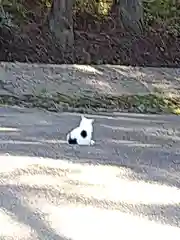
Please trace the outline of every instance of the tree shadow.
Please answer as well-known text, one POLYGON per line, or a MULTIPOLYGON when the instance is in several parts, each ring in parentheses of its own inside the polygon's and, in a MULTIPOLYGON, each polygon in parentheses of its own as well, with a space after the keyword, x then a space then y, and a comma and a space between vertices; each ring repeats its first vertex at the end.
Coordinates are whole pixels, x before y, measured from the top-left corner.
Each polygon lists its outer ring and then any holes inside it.
POLYGON ((51 228, 50 224, 46 223, 44 219, 43 213, 33 211, 28 205, 29 204, 22 203, 22 198, 24 197, 19 195, 19 188, 16 186, 12 186, 11 184, 9 185, 1 185, 0 188, 0 208, 13 219, 19 223, 25 224, 26 226, 30 227, 31 232, 32 236, 34 231, 36 236, 37 235, 38 239, 51 239, 66 240, 70 240, 56 233, 56 231, 52 228, 51 228))
POLYGON ((131 67, 131 68, 124 66, 112 65, 114 66, 108 65, 106 67, 98 66, 96 67, 98 71, 105 69, 104 70, 104 74, 107 78, 108 75, 112 76, 112 80, 114 78, 123 83, 124 90, 125 88, 129 89, 129 94, 143 94, 156 92, 157 90, 166 94, 169 94, 169 90, 172 93, 179 93, 179 71, 176 69, 173 70, 168 68, 155 68, 151 67, 147 68, 139 67, 131 67))
MULTIPOLYGON (((46 168, 48 171, 50 176, 54 179, 54 183, 47 184, 49 179, 45 172, 44 179, 45 183, 33 184, 32 178, 34 177, 43 175, 43 171, 36 171, 36 173, 29 171, 29 176, 25 174, 16 175, 14 180, 15 184, 4 184, 0 186, 0 194, 1 198, 0 207, 1 208, 17 221, 26 225, 35 231, 39 238, 40 239, 67 239, 57 234, 50 226, 52 224, 45 223, 44 216, 48 214, 40 203, 50 204, 53 211, 53 206, 60 209, 59 218, 59 224, 61 224, 62 218, 60 214, 64 206, 66 210, 67 205, 71 209, 72 204, 76 205, 78 212, 78 206, 91 207, 95 209, 106 209, 110 211, 117 211, 120 213, 131 214, 135 216, 142 216, 150 221, 154 221, 161 224, 166 224, 172 226, 179 227, 180 216, 179 197, 179 190, 168 187, 167 190, 170 194, 174 193, 174 196, 167 196, 164 200, 162 195, 160 199, 155 195, 151 196, 149 200, 146 195, 148 191, 140 196, 138 198, 137 195, 133 198, 133 194, 128 185, 131 181, 124 185, 131 193, 132 198, 126 198, 128 195, 120 183, 119 187, 114 194, 112 189, 109 193, 108 184, 104 186, 104 191, 101 185, 97 185, 98 180, 94 181, 94 183, 89 185, 87 180, 85 179, 80 182, 73 181, 73 171, 62 178, 62 176, 56 176, 51 172, 52 168, 46 168), (29 177, 31 175, 31 179, 28 184, 23 183, 27 176, 29 177), (35 205, 31 205, 31 201, 37 204, 37 208, 33 209, 35 205), (170 199, 174 199, 174 203, 170 203, 170 199), (21 201, 25 195, 25 200, 21 201), (111 198, 108 194, 112 194, 111 198), (17 184, 18 179, 19 177, 19 183, 17 184), (83 189, 80 192, 79 189, 83 189), (107 196, 103 194, 107 193, 107 196)), ((156 192, 158 191, 163 193, 165 187, 159 185, 157 190, 157 185, 152 184, 150 187, 152 192, 149 196, 153 193, 153 188, 156 192)), ((143 181, 134 183, 135 192, 139 184, 144 184, 143 181)), ((84 217, 80 215, 80 222, 84 221, 84 217)), ((66 219, 70 218, 69 212, 67 212, 66 219)), ((71 223, 68 231, 71 232, 71 223)), ((144 189, 149 186, 145 184, 144 189)), ((33 170, 32 165, 29 170, 33 170)), ((92 181, 94 179, 92 178, 88 180, 92 181)), ((119 180, 121 182, 120 177, 119 180)))
POLYGON ((102 94, 109 93, 115 95, 130 94, 147 94, 156 92, 157 90, 164 93, 169 94, 169 91, 176 94, 179 93, 180 86, 179 83, 179 71, 176 69, 161 68, 163 69, 154 68, 132 67, 121 66, 115 65, 100 65, 84 66, 74 65, 72 69, 74 69, 73 73, 76 81, 76 79, 80 80, 82 84, 87 84, 89 89, 94 88, 94 90, 99 92, 102 94))

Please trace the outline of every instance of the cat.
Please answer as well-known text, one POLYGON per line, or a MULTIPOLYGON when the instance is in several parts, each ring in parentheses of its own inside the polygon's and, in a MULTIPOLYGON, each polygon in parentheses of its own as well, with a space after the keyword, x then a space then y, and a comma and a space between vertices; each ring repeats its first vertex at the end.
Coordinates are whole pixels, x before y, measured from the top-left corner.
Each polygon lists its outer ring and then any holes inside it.
POLYGON ((79 126, 71 130, 67 135, 67 140, 68 144, 73 145, 94 145, 95 143, 94 139, 93 141, 92 139, 93 127, 94 119, 90 119, 85 117, 82 115, 81 116, 81 120, 79 126))

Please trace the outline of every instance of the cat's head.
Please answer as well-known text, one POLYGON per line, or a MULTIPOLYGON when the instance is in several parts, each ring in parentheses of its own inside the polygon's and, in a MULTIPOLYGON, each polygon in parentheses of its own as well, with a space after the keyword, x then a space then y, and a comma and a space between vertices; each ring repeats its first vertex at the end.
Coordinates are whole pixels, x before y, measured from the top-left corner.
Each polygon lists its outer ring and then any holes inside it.
POLYGON ((80 126, 83 127, 84 126, 85 127, 92 126, 93 122, 94 124, 94 119, 91 119, 87 118, 83 115, 81 115, 81 117, 80 126))

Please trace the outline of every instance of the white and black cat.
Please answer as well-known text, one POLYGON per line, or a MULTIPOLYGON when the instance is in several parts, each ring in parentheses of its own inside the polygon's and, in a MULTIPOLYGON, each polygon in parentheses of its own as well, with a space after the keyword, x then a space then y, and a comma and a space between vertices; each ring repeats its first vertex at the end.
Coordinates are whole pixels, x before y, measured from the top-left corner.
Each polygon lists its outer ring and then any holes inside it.
POLYGON ((94 119, 89 119, 83 116, 81 116, 81 120, 79 126, 70 131, 67 135, 67 140, 68 144, 86 145, 94 145, 96 141, 92 140, 93 126, 94 119))

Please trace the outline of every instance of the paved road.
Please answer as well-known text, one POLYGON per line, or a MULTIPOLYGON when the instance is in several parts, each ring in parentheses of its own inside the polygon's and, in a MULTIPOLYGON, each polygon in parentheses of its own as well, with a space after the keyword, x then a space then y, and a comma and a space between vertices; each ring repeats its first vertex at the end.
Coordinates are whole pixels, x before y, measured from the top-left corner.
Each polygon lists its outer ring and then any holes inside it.
POLYGON ((94 139, 97 145, 89 147, 69 147, 65 142, 66 133, 78 123, 80 119, 78 115, 65 113, 59 114, 27 109, 13 108, 0 108, 0 145, 1 149, 0 190, 0 239, 44 239, 77 240, 142 239, 179 239, 180 233, 180 164, 173 163, 180 161, 180 121, 178 116, 165 116, 125 114, 118 114, 113 117, 103 116, 93 116, 95 119, 94 128, 95 126, 94 139))

